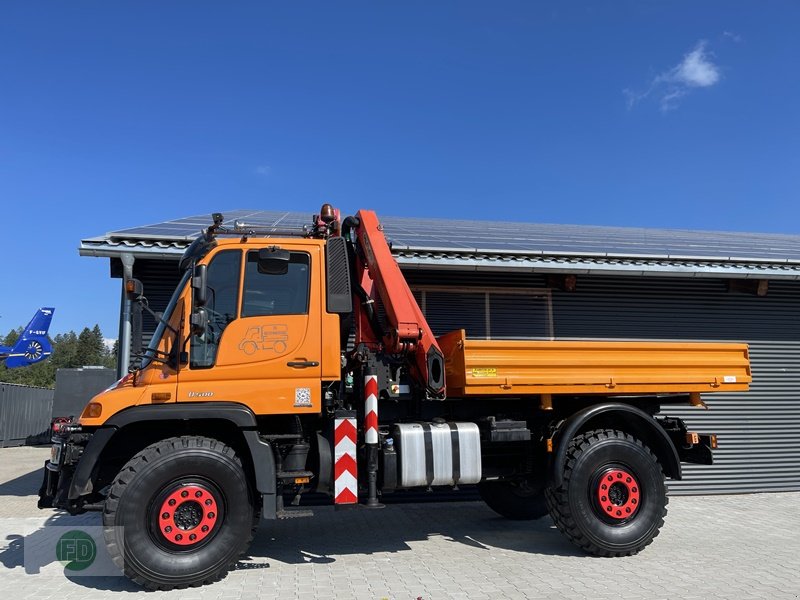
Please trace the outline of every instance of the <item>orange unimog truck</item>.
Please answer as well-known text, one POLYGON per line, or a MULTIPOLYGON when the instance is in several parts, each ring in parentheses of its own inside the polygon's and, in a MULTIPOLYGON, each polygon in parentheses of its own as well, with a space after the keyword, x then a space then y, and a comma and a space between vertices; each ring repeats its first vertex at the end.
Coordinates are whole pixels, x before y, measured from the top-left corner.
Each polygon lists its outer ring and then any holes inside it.
MULTIPOLYGON (((381 497, 397 490, 475 486, 489 507, 508 519, 535 519, 549 513, 562 533, 586 552, 604 557, 637 554, 657 536, 667 511, 666 478, 681 479, 681 462, 710 464, 716 436, 688 431, 682 420, 661 414, 673 404, 702 405, 700 393, 747 390, 751 377, 746 344, 470 340, 460 330, 435 338, 393 257, 375 213, 366 210, 343 220, 329 204, 310 223, 300 231, 261 230, 240 223, 225 228, 221 214, 188 248, 179 264, 183 275, 137 368, 88 403, 79 418, 54 424, 52 458, 45 464, 39 507, 57 507, 70 512, 101 511, 109 553, 128 577, 149 588, 164 589, 207 583, 223 577, 248 548, 259 520, 304 516, 309 512, 297 507, 301 493, 328 493, 336 506, 380 507, 381 497)), ((138 280, 125 282, 135 306, 147 307, 138 280)))

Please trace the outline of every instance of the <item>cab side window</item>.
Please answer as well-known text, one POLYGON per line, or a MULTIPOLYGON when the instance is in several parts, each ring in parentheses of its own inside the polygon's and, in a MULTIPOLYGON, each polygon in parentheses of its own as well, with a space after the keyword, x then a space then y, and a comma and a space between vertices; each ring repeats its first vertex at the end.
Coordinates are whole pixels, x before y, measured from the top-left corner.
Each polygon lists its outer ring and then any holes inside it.
POLYGON ((280 315, 308 314, 310 279, 310 257, 307 253, 291 252, 287 272, 283 274, 269 274, 260 271, 258 267, 258 251, 250 251, 247 255, 241 317, 280 315))
POLYGON ((237 250, 225 250, 214 256, 208 266, 207 277, 207 294, 208 300, 205 308, 208 315, 208 326, 206 332, 199 336, 192 336, 190 343, 190 368, 208 368, 214 365, 218 348, 223 332, 229 323, 237 318, 237 307, 242 253, 237 250))

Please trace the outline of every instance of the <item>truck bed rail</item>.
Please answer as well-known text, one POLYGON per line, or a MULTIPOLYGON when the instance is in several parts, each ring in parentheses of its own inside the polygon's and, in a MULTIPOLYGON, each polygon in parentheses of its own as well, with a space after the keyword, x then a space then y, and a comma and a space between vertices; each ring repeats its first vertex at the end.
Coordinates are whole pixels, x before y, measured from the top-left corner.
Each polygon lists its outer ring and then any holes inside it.
POLYGON ((537 394, 581 395, 588 394, 621 395, 746 391, 752 379, 747 345, 738 343, 696 343, 674 342, 469 340, 463 329, 439 337, 438 341, 445 357, 448 396, 509 395, 537 394))

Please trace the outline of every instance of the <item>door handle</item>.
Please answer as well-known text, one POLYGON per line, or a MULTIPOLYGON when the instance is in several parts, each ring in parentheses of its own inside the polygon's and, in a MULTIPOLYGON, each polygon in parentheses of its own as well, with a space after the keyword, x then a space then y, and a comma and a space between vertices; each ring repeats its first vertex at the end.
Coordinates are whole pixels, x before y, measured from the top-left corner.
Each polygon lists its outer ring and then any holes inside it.
POLYGON ((302 369, 311 367, 315 367, 319 366, 319 362, 315 361, 291 361, 286 364, 290 367, 302 369))

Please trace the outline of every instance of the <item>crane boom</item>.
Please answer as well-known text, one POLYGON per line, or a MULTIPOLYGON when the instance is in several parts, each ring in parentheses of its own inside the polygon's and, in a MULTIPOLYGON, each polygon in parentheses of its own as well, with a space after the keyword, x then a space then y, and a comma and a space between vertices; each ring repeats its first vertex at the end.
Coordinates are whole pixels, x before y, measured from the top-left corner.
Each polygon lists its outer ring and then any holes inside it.
POLYGON ((353 229, 359 250, 356 254, 355 267, 356 279, 363 292, 362 303, 356 303, 356 344, 364 343, 370 346, 382 345, 384 353, 404 355, 409 360, 409 374, 434 398, 443 398, 446 392, 444 370, 444 359, 441 349, 392 254, 377 216, 373 211, 360 210, 354 218, 346 219, 345 230, 353 229), (371 304, 379 298, 384 309, 388 327, 381 331, 375 331, 376 327, 371 304))

